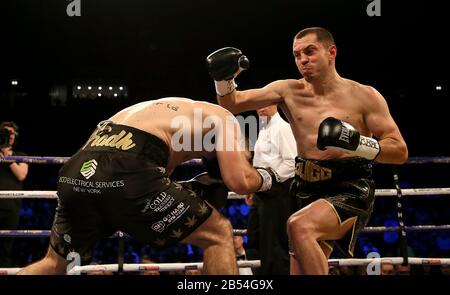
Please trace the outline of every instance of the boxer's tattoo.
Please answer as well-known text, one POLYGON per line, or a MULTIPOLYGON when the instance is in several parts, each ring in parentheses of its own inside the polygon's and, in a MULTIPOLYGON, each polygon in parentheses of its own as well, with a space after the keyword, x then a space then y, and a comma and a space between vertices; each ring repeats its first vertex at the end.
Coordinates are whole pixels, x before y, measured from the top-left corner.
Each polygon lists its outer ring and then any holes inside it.
MULTIPOLYGON (((178 111, 179 107, 179 106, 168 103, 166 103, 166 107, 169 109, 173 110, 174 111, 178 111)), ((154 104, 156 105, 162 105, 165 103, 159 102, 157 103, 154 104)))
POLYGON ((167 103, 167 108, 172 109, 170 110, 178 111, 179 108, 180 107, 172 104, 167 103))

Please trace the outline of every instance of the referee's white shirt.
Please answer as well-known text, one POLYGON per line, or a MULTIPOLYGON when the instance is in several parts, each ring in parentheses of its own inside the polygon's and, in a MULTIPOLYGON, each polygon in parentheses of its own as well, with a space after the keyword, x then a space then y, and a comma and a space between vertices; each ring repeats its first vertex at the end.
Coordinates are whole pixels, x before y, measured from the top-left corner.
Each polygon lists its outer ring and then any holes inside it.
POLYGON ((295 172, 295 158, 297 154, 296 149, 296 142, 290 126, 277 112, 276 114, 272 116, 268 123, 262 123, 262 127, 258 136, 255 146, 253 162, 253 166, 266 167, 270 167, 278 173, 282 182, 294 176, 295 172))

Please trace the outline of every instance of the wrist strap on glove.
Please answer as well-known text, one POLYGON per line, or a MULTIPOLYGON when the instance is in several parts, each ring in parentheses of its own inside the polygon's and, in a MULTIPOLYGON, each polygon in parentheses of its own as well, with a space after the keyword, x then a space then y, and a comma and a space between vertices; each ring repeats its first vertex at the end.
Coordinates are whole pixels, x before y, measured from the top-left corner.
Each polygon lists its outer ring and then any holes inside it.
POLYGON ((255 167, 262 179, 262 183, 260 187, 257 192, 262 192, 270 190, 272 188, 273 182, 279 182, 279 177, 277 173, 272 169, 270 167, 266 168, 259 167, 255 167))
POLYGON ((215 84, 216 92, 219 96, 223 96, 227 95, 231 93, 236 89, 237 85, 233 79, 230 80, 226 81, 215 81, 215 84))
POLYGON ((374 139, 369 137, 361 136, 360 137, 360 142, 356 150, 353 152, 351 154, 368 159, 369 160, 373 160, 377 157, 381 150, 380 146, 377 140, 374 139))

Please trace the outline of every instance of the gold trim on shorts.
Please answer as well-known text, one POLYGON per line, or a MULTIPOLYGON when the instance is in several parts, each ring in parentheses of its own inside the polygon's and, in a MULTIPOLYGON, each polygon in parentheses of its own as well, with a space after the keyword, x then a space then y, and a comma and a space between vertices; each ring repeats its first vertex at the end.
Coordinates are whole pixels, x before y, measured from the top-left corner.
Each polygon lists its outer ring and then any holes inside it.
MULTIPOLYGON (((339 214, 336 209, 332 203, 325 199, 322 199, 328 204, 329 204, 336 215, 338 219, 339 225, 340 226, 341 226, 346 223, 347 223, 352 220, 354 220, 353 226, 352 227, 352 231, 351 238, 349 242, 347 251, 352 257, 354 256, 353 251, 350 250, 350 245, 352 245, 354 238, 355 231, 358 219, 358 216, 354 216, 347 219, 342 222, 342 221, 339 214)), ((322 241, 330 246, 332 246, 326 241, 322 241)))

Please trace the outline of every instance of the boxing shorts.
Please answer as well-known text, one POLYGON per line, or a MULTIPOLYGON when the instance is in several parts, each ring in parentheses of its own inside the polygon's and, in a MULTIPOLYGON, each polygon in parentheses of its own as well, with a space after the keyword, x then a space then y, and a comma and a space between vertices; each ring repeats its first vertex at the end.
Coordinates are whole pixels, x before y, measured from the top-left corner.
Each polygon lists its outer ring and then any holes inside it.
POLYGON ((70 251, 79 253, 83 262, 89 261, 93 246, 100 238, 107 237, 120 230, 143 242, 157 248, 169 246, 181 241, 189 235, 207 219, 212 212, 211 207, 197 196, 195 192, 170 180, 166 172, 169 156, 169 148, 159 137, 134 128, 106 121, 99 125, 86 143, 59 171, 58 186, 58 204, 51 232, 50 246, 65 259, 70 251))
POLYGON ((307 160, 297 157, 295 179, 292 184, 291 189, 291 193, 295 199, 299 210, 319 199, 323 199, 328 202, 335 212, 341 225, 350 219, 355 219, 353 227, 342 239, 335 241, 320 241, 331 248, 335 245, 345 254, 353 256, 356 238, 361 230, 367 225, 373 210, 375 188, 373 180, 371 179, 372 169, 371 161, 358 157, 328 160, 307 160))

